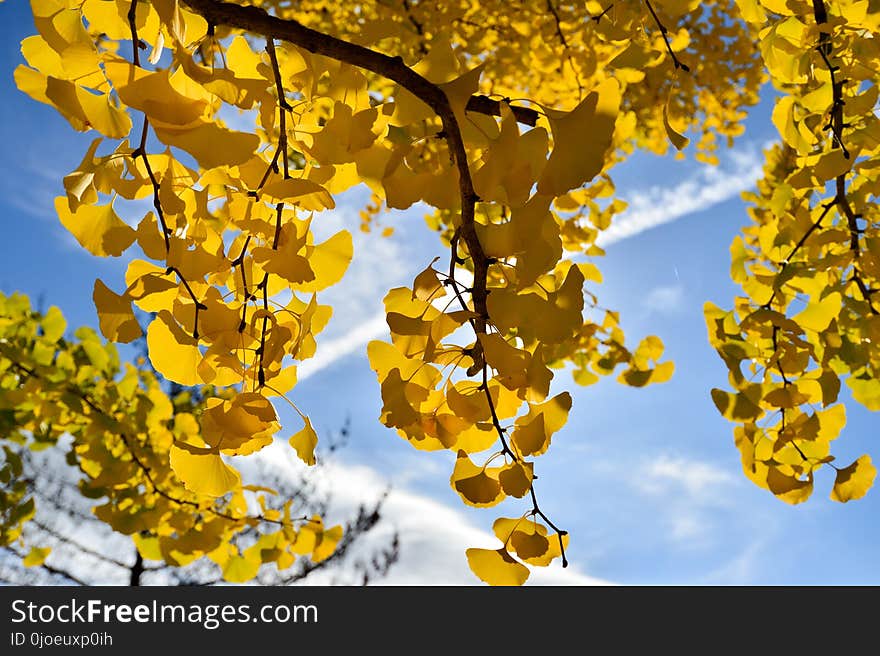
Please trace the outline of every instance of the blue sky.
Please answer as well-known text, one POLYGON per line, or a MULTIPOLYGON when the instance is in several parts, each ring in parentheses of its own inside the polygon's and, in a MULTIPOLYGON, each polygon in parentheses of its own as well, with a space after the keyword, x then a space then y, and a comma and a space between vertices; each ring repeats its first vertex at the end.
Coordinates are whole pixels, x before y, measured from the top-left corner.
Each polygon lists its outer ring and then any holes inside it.
MULTIPOLYGON (((553 384, 573 391, 574 405, 568 425, 553 439, 553 448, 536 462, 542 509, 572 534, 568 570, 534 571, 532 582, 585 584, 603 581, 626 584, 879 584, 880 562, 875 556, 880 491, 845 505, 830 502, 831 472, 821 472, 811 501, 793 508, 752 485, 742 474, 730 424, 718 415, 708 393, 712 386, 725 387, 727 371, 707 342, 701 306, 707 299, 728 308, 737 290, 728 278, 730 241, 747 218, 739 193, 756 175, 761 145, 774 138, 767 101, 755 110, 734 150, 723 154, 720 169, 641 155, 614 173, 620 196, 632 204, 599 263, 606 281, 598 290, 603 305, 619 310, 631 344, 647 334, 659 334, 676 364, 676 375, 666 384, 636 391, 609 380, 581 389, 562 371, 553 384)), ((334 490, 338 513, 392 484, 386 510, 387 524, 400 530, 402 555, 387 582, 439 584, 475 583, 465 564, 464 548, 496 545, 490 526, 495 516, 521 514, 526 505, 515 501, 490 510, 466 509, 448 484, 454 453, 419 453, 378 422, 380 391, 365 356, 365 339, 382 338, 381 298, 390 287, 407 284, 443 249, 415 209, 384 216, 383 222, 396 228, 391 240, 358 233, 357 209, 367 196, 358 190, 342 199, 338 210, 315 219, 315 230, 329 235, 343 225, 355 232, 356 256, 346 280, 320 298, 337 308, 331 324, 319 339, 319 357, 300 372, 304 374, 293 395, 320 432, 334 430, 351 417, 352 443, 331 465, 326 484, 334 490)), ((16 91, 11 73, 21 61, 17 43, 33 31, 24 2, 0 4, 0 87, 4 101, 0 106, 0 206, 4 244, 0 270, 0 291, 21 291, 62 309, 70 326, 98 324, 90 296, 96 276, 120 289, 125 261, 94 258, 79 247, 54 216, 53 199, 64 191, 60 179, 77 165, 92 136, 74 133, 56 112, 16 91)), ((876 454, 876 418, 859 406, 848 403, 848 424, 833 451, 846 464, 864 452, 876 454)), ((297 422, 283 413, 292 429, 297 422)))

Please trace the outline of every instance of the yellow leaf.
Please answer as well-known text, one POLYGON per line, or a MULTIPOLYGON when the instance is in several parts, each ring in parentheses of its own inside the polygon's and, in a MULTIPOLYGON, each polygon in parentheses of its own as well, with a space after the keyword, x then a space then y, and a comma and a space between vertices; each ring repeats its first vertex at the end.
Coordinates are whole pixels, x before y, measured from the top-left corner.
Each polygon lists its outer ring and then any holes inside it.
POLYGON ((530 421, 518 424, 511 435, 511 442, 519 453, 525 456, 540 454, 546 451, 549 445, 549 440, 544 424, 544 419, 543 415, 539 415, 530 421))
POLYGON ((27 555, 23 558, 22 563, 25 567, 41 566, 51 552, 51 548, 44 548, 32 547, 27 555))
POLYGON ((875 411, 880 410, 880 380, 874 377, 868 376, 849 376, 846 381, 847 386, 852 390, 853 398, 870 410, 875 411))
POLYGON ((276 412, 271 402, 258 392, 241 392, 231 400, 214 398, 208 399, 207 406, 201 417, 202 437, 207 444, 214 449, 230 455, 246 455, 262 448, 271 442, 274 434, 279 428, 276 412))
POLYGON ((551 125, 554 141, 553 150, 538 182, 538 192, 545 195, 558 196, 585 183, 601 172, 605 165, 605 154, 610 146, 621 99, 621 91, 615 78, 608 78, 590 93, 571 112, 563 113, 549 109, 545 110, 551 125))
POLYGON ((489 585, 498 586, 518 586, 524 584, 529 576, 529 569, 510 556, 505 549, 493 550, 471 548, 466 550, 466 554, 469 566, 476 576, 489 585))
POLYGON ((729 393, 716 388, 711 390, 711 395, 714 402, 720 413, 726 418, 732 421, 752 421, 763 415, 763 410, 750 398, 746 394, 740 393, 729 393))
POLYGON ((509 464, 502 468, 498 475, 498 479, 505 494, 518 498, 523 497, 532 486, 533 472, 533 463, 529 463, 517 461, 509 464))
POLYGON ((767 19, 767 16, 758 0, 735 0, 737 6, 743 19, 747 22, 756 23, 763 26, 767 19))
POLYGON ((550 540, 545 536, 538 532, 533 532, 529 533, 517 530, 511 535, 510 544, 513 549, 520 558, 527 560, 534 558, 538 558, 546 554, 550 547, 550 540))
POLYGON ((794 321, 804 328, 817 332, 821 332, 827 329, 831 322, 840 312, 842 305, 842 299, 841 294, 837 292, 833 292, 820 301, 814 302, 812 299, 803 311, 793 317, 794 321))
POLYGON ((166 129, 156 126, 155 132, 158 139, 167 145, 177 147, 191 154, 203 168, 208 169, 216 167, 240 164, 250 159, 259 145, 260 141, 257 135, 228 129, 213 123, 202 122, 197 125, 181 129, 166 129))
POLYGON ((313 562, 317 563, 325 560, 334 553, 339 542, 343 536, 343 528, 338 525, 323 531, 321 535, 321 539, 312 553, 310 557, 313 562))
POLYGON ((262 561, 256 553, 246 549, 245 554, 231 556, 226 562, 223 568, 222 572, 224 580, 231 583, 243 583, 252 580, 257 574, 262 561))
POLYGON ((106 60, 104 66, 106 72, 121 100, 127 105, 148 115, 153 126, 158 128, 179 130, 197 125, 208 108, 207 98, 201 97, 191 97, 181 93, 171 84, 168 68, 151 73, 120 58, 113 57, 106 60))
POLYGON ((74 236, 81 245, 94 255, 102 257, 111 256, 117 257, 130 246, 135 239, 136 233, 118 217, 111 204, 97 206, 81 205, 75 213, 70 211, 66 197, 56 197, 55 208, 61 222, 74 236))
POLYGON ((345 273, 351 261, 353 254, 353 243, 351 233, 346 230, 342 230, 321 243, 307 248, 308 262, 314 274, 314 279, 297 285, 297 290, 309 293, 320 291, 339 282, 345 273))
POLYGON ((71 124, 76 130, 85 131, 92 128, 111 138, 122 138, 128 135, 132 126, 131 120, 124 108, 118 107, 107 94, 94 93, 72 82, 43 74, 20 66, 15 72, 15 80, 20 89, 38 101, 53 105, 71 124))
POLYGON ((436 298, 442 298, 446 293, 438 294, 438 292, 443 291, 443 287, 433 266, 440 258, 439 256, 433 259, 430 265, 417 275, 413 283, 412 299, 417 299, 428 303, 436 298))
POLYGON ((306 210, 317 211, 335 208, 335 203, 332 197, 323 186, 307 179, 299 178, 291 178, 289 179, 277 179, 266 184, 261 190, 262 194, 266 195, 279 202, 285 202, 297 205, 306 210))
POLYGON ((671 91, 663 108, 663 124, 668 137, 677 150, 682 150, 689 144, 689 139, 685 137, 674 129, 669 122, 669 103, 672 97, 671 91))
POLYGON ((187 489, 195 493, 213 497, 219 497, 241 486, 240 474, 226 464, 218 454, 208 453, 196 455, 185 449, 175 446, 171 446, 169 454, 171 468, 187 489))
POLYGON ((794 505, 805 502, 811 494, 813 489, 813 473, 809 472, 807 479, 803 480, 794 476, 785 474, 776 467, 770 467, 767 476, 767 486, 770 491, 779 498, 787 503, 794 505))
POLYGON ((316 464, 316 460, 314 452, 318 441, 318 437, 312 426, 308 417, 304 417, 305 424, 304 428, 295 434, 289 439, 289 443, 295 450, 300 459, 308 465, 312 466, 316 464))
POLYGON ((474 464, 466 453, 460 449, 450 482, 466 504, 477 507, 489 507, 495 505, 504 499, 505 494, 498 479, 499 468, 480 467, 474 464))
POLYGON ((57 306, 51 306, 39 322, 43 332, 43 338, 51 342, 57 342, 64 334, 67 324, 61 311, 57 306))
POLYGON ((519 379, 525 380, 525 375, 530 355, 526 352, 511 345, 498 333, 479 334, 479 340, 485 355, 486 362, 497 371, 502 378, 514 378, 517 382, 512 385, 506 385, 510 388, 520 386, 518 383, 519 379))
POLYGON ((183 331, 168 310, 162 310, 150 324, 147 330, 147 343, 150 360, 154 368, 168 380, 187 386, 201 385, 203 381, 197 372, 202 356, 195 339, 183 331))
POLYGON ((149 312, 157 312, 171 306, 178 294, 179 284, 171 278, 171 274, 166 274, 164 269, 144 260, 135 259, 130 262, 126 272, 125 279, 128 286, 126 293, 140 309, 149 312))
POLYGON ((336 101, 332 116, 318 133, 314 134, 312 147, 307 151, 321 164, 344 164, 355 161, 355 154, 371 146, 377 137, 373 127, 379 115, 378 109, 372 108, 354 113, 348 104, 336 101))
POLYGON ((127 294, 118 295, 108 288, 99 278, 95 280, 93 292, 93 300, 98 313, 100 330, 104 337, 110 341, 120 343, 128 343, 140 337, 142 332, 131 308, 131 299, 127 294))
POLYGON ((143 558, 147 560, 151 560, 160 561, 164 559, 160 548, 160 539, 156 536, 145 535, 136 533, 132 535, 132 539, 138 551, 143 558))
POLYGON ((517 419, 515 423, 515 428, 511 435, 511 441, 522 456, 539 455, 545 452, 549 446, 553 434, 560 430, 565 425, 573 400, 568 392, 562 392, 545 402, 538 404, 530 404, 529 412, 524 416, 517 419))
POLYGON ((266 246, 257 247, 252 250, 254 261, 260 264, 264 271, 275 274, 292 284, 301 284, 315 279, 315 274, 306 255, 306 234, 304 230, 299 234, 297 223, 288 223, 282 227, 277 248, 266 246))
POLYGON ((877 473, 876 467, 872 463, 870 456, 863 455, 850 465, 837 471, 836 478, 831 494, 831 499, 843 503, 864 497, 873 484, 877 473))

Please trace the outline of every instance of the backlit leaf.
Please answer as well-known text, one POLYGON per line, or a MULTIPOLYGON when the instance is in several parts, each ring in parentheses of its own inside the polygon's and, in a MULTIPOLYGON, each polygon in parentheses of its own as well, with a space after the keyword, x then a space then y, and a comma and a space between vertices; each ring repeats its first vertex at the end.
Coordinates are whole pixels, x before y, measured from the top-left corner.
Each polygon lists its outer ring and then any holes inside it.
POLYGON ((835 482, 831 494, 831 499, 840 502, 846 502, 864 497, 873 485, 877 472, 876 468, 872 463, 870 456, 863 455, 850 465, 837 471, 835 482))
POLYGON ((510 556, 505 549, 494 550, 471 548, 466 550, 466 554, 469 567, 479 579, 492 586, 518 586, 524 584, 529 576, 529 569, 510 556))
POLYGON ((237 471, 226 464, 218 454, 210 453, 197 455, 173 445, 170 450, 170 465, 174 472, 189 490, 198 494, 202 494, 212 497, 219 497, 240 486, 241 482, 240 476, 237 471))
POLYGON ((299 431, 289 439, 289 443, 295 450, 300 459, 308 465, 312 466, 316 464, 316 460, 314 451, 318 441, 318 437, 312 426, 308 417, 305 417, 305 427, 299 431))
POLYGON ((74 212, 70 212, 66 197, 57 197, 55 201, 55 208, 61 222, 73 235, 82 246, 94 255, 103 257, 110 256, 117 257, 131 245, 135 238, 135 231, 122 221, 113 209, 111 204, 93 206, 89 205, 82 205, 74 212))
POLYGON ((612 78, 602 83, 582 100, 575 109, 567 113, 548 111, 548 117, 552 128, 554 145, 550 157, 538 182, 538 193, 557 196, 585 183, 601 172, 605 164, 605 153, 610 145, 621 99, 620 89, 617 81, 612 78))

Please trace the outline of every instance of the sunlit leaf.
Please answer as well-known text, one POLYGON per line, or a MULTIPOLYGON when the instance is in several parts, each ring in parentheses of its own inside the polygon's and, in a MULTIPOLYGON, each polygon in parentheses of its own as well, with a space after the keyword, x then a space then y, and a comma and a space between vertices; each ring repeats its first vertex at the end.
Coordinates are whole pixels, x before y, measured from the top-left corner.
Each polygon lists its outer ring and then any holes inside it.
POLYGON ((877 472, 876 468, 872 463, 870 456, 864 455, 847 467, 837 470, 835 483, 831 493, 831 499, 840 502, 846 502, 864 497, 873 485, 877 472))
POLYGON ((494 550, 470 548, 466 552, 469 567, 479 579, 493 586, 518 586, 524 584, 529 576, 529 569, 510 556, 505 549, 494 550))

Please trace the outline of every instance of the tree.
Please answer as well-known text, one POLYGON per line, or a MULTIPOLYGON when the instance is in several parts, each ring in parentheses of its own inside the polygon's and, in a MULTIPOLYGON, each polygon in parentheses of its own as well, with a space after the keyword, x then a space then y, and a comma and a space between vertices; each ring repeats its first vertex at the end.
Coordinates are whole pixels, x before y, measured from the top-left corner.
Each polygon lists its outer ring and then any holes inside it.
MULTIPOLYGON (((617 314, 599 303, 598 237, 624 205, 614 197, 613 168, 637 150, 688 153, 712 165, 721 139, 731 144, 765 80, 779 93, 772 119, 780 132, 749 210, 751 222, 733 242, 731 276, 744 289, 731 311, 705 306, 709 338, 730 370, 731 391, 712 390, 719 412, 732 421, 746 476, 788 503, 807 500, 817 471, 836 470, 833 498, 842 502, 864 496, 876 473, 868 455, 838 469, 829 450, 846 421, 838 390, 845 381, 856 401, 875 411, 880 406, 877 219, 877 38, 880 5, 865 1, 779 0, 547 2, 223 2, 216 0, 34 0, 36 35, 24 41, 16 82, 30 97, 54 106, 75 128, 99 133, 55 204, 60 219, 85 249, 100 257, 133 252, 121 294, 97 280, 93 296, 105 338, 126 343, 140 334, 131 305, 156 314, 146 333, 151 363, 167 379, 185 385, 210 385, 228 395, 208 400, 199 438, 179 435, 170 449, 170 469, 190 494, 237 495, 238 477, 221 455, 247 455, 276 429, 274 405, 295 389, 296 364, 312 356, 330 309, 317 303, 317 294, 340 279, 352 255, 348 232, 315 244, 311 217, 334 206, 334 195, 363 182, 374 194, 362 217, 367 229, 379 211, 430 205, 427 221, 449 248, 446 263, 423 263, 409 288, 391 289, 385 299, 391 342, 374 341, 367 350, 385 402, 379 419, 421 450, 449 449, 457 455, 450 482, 466 504, 488 508, 508 497, 525 499, 523 516, 497 519, 498 550, 468 549, 468 563, 483 582, 522 584, 533 567, 564 559, 568 535, 539 503, 536 462, 567 419, 572 397, 548 392, 556 370, 568 366, 577 384, 587 385, 608 374, 636 387, 666 381, 674 371, 657 336, 627 347, 617 314), (114 204, 151 197, 153 208, 134 228, 120 219, 114 204), (254 425, 231 444, 215 437, 230 427, 231 414, 254 425)), ((297 407, 303 425, 289 440, 301 459, 311 463, 316 439, 308 416, 297 407)))
MULTIPOLYGON (((214 399, 218 391, 171 384, 166 392, 141 357, 120 376, 119 355, 113 344, 102 344, 94 331, 82 327, 71 341, 63 337, 67 325, 56 306, 44 314, 32 311, 25 296, 0 297, 5 322, 0 327, 4 363, 0 386, 5 392, 0 408, 3 417, 0 501, 4 530, 0 546, 10 557, 0 559, 0 580, 22 583, 53 581, 82 584, 114 582, 198 585, 255 578, 260 583, 278 585, 298 582, 328 565, 337 569, 341 580, 367 581, 385 574, 398 557, 397 535, 366 559, 353 559, 351 547, 380 522, 383 498, 362 503, 347 524, 324 531, 319 517, 328 509, 331 494, 317 487, 314 475, 320 466, 295 475, 279 461, 255 461, 249 473, 260 485, 238 483, 237 494, 222 499, 187 492, 168 467, 174 435, 200 434, 195 418, 210 413, 204 392, 214 399), (281 526, 291 545, 275 554, 273 527, 281 526), (125 465, 119 462, 118 450, 128 451, 125 465), (145 492, 143 505, 131 503, 145 492), (91 508, 98 498, 108 502, 91 508), (255 503, 261 512, 247 512, 255 503), (302 516, 291 520, 291 510, 302 516)), ((345 444, 350 430, 347 425, 322 448, 326 457, 345 444)))
MULTIPOLYGON (((36 546, 35 556, 50 555, 39 564, 15 543, 2 547, 6 555, 0 555, 0 582, 21 585, 69 584, 166 585, 211 585, 223 580, 215 564, 204 557, 184 567, 175 566, 143 554, 128 536, 121 535, 91 513, 92 500, 81 494, 77 486, 80 472, 68 466, 61 450, 54 448, 35 453, 25 449, 18 452, 24 464, 22 477, 29 485, 28 495, 34 500, 34 516, 24 524, 22 543, 36 546)), ((282 572, 273 566, 263 566, 254 578, 260 585, 286 585, 299 583, 320 571, 332 571, 332 581, 345 584, 367 584, 384 576, 397 559, 399 546, 396 535, 372 553, 359 554, 361 541, 381 520, 382 498, 368 505, 362 505, 343 527, 343 538, 329 557, 316 563, 308 559, 299 559, 295 565, 282 572)), ((294 499, 314 513, 324 515, 331 498, 324 490, 318 490, 311 475, 294 476, 269 462, 260 462, 255 475, 266 486, 276 490, 280 499, 294 499)), ((256 529, 252 528, 242 533, 241 542, 252 542, 258 537, 256 529)))

